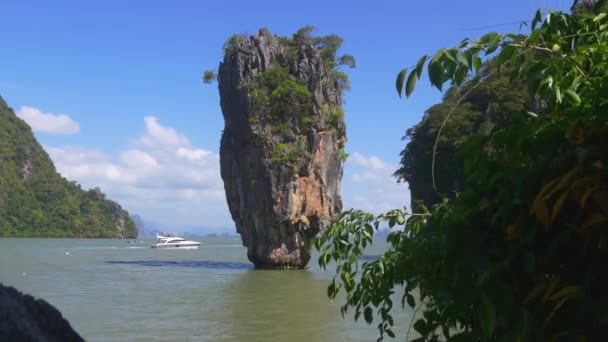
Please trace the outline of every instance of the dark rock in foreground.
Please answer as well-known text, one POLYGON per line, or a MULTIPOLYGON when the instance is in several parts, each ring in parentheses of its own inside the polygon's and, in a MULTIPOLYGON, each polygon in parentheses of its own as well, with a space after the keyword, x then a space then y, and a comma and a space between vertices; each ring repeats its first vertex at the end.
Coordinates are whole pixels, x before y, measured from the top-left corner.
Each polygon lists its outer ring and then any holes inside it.
POLYGON ((0 284, 0 341, 30 341, 34 342, 53 341, 63 341, 67 342, 84 340, 78 333, 73 330, 68 321, 64 319, 60 312, 55 308, 42 299, 36 299, 28 294, 23 294, 14 288, 0 284))

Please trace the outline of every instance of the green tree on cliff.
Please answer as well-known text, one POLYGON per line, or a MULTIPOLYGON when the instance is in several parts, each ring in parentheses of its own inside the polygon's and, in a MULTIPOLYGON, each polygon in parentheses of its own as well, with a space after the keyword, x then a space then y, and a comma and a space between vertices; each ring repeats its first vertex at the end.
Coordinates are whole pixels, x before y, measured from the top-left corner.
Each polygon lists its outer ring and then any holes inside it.
MULTIPOLYGON (((427 65, 430 82, 439 89, 448 82, 461 94, 439 119, 438 136, 442 136, 469 98, 484 82, 467 82, 469 75, 480 75, 483 55, 496 58, 486 77, 507 73, 511 85, 526 84, 529 96, 536 102, 535 110, 513 108, 505 112, 504 119, 486 133, 465 137, 456 147, 463 159, 466 188, 453 200, 446 199, 428 211, 424 206, 407 220, 403 210, 393 210, 378 217, 358 211, 347 211, 316 243, 321 252, 319 262, 324 268, 335 259, 338 274, 327 290, 332 299, 341 289, 347 293, 342 312, 354 311, 355 319, 362 314, 367 322, 379 319, 380 338, 393 335, 392 297, 398 286, 406 287, 400 305, 415 308, 413 326, 424 341, 595 341, 604 339, 608 325, 608 274, 605 269, 608 258, 608 89, 608 16, 606 12, 581 10, 578 4, 572 14, 559 12, 537 13, 529 24, 531 31, 527 37, 490 33, 475 41, 464 40, 458 47, 440 50, 433 56, 424 56, 415 67, 400 73, 397 83, 398 91, 409 97, 427 65), (359 262, 364 248, 372 242, 373 234, 385 221, 390 227, 403 226, 403 230, 392 232, 387 239, 390 247, 377 261, 359 262)), ((604 8, 605 0, 592 5, 594 9, 604 8)), ((430 167, 436 178, 441 169, 430 167)), ((436 189, 441 184, 430 179, 436 189)))
POLYGON ((408 182, 413 202, 420 199, 427 208, 439 203, 443 197, 453 198, 465 188, 464 160, 457 153, 458 147, 472 134, 488 134, 494 126, 503 122, 508 113, 521 112, 528 107, 532 107, 524 84, 511 84, 507 75, 494 73, 496 62, 488 62, 482 69, 479 75, 459 87, 452 87, 446 92, 442 102, 429 108, 420 123, 407 130, 403 140, 409 140, 401 155, 401 167, 394 173, 399 181, 408 182), (449 121, 449 125, 445 126, 434 151, 434 146, 438 131, 447 114, 452 111, 449 121), (435 174, 436 190, 433 186, 432 168, 434 154, 435 156, 435 174))
POLYGON ((108 199, 98 188, 87 191, 82 190, 80 186, 63 178, 56 170, 51 159, 34 137, 30 127, 14 113, 0 96, 0 237, 77 237, 100 238, 137 237, 137 228, 127 213, 116 203, 108 199), (117 227, 118 221, 122 221, 123 231, 119 232, 117 227))

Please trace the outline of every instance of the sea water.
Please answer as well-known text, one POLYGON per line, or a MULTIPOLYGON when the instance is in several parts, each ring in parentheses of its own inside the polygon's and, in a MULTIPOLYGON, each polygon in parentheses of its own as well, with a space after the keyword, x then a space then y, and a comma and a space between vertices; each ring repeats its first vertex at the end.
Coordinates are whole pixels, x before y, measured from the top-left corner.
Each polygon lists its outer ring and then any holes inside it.
MULTIPOLYGON (((218 238, 200 239, 202 246, 197 250, 167 250, 149 248, 151 241, 96 239, 26 239, 0 238, 0 282, 47 301, 59 309, 75 329, 88 341, 294 341, 375 341, 378 336, 377 324, 368 325, 361 320, 356 323, 351 314, 342 319, 340 312, 342 298, 331 302, 327 297, 327 286, 333 275, 333 269, 324 272, 317 266, 317 255, 313 254, 308 269, 289 271, 254 270, 238 238, 218 238)), ((397 333, 403 339, 411 317, 411 310, 401 311, 399 304, 395 304, 397 333)), ((370 253, 380 253, 385 246, 381 241, 375 243, 370 253)))

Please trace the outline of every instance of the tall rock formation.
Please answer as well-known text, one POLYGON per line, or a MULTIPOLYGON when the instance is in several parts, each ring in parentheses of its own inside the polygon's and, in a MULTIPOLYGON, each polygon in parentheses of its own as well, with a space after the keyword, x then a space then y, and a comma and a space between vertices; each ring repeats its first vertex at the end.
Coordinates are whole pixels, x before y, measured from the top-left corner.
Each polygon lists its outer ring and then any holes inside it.
POLYGON ((293 35, 293 39, 274 36, 266 29, 261 29, 258 34, 248 37, 234 36, 226 43, 224 60, 220 65, 218 73, 220 96, 225 125, 221 140, 220 154, 221 172, 230 212, 247 250, 249 260, 258 268, 304 268, 310 259, 309 240, 326 227, 342 210, 340 186, 344 158, 345 126, 343 118, 341 92, 347 81, 345 75, 337 70, 338 64, 335 53, 342 41, 337 35, 313 39, 307 27, 293 35))
POLYGON ((70 237, 93 238, 137 238, 137 228, 127 212, 117 203, 106 198, 105 194, 98 188, 85 191, 77 184, 62 177, 56 170, 51 159, 35 138, 30 127, 14 113, 0 96, 0 237, 70 237))

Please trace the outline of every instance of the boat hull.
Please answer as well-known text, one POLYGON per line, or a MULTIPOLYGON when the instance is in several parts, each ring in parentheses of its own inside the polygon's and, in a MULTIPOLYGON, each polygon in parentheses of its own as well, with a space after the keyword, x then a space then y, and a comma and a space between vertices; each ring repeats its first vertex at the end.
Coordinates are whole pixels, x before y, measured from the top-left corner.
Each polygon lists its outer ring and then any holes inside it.
POLYGON ((169 245, 155 244, 156 245, 151 245, 152 248, 163 249, 198 249, 200 245, 185 245, 173 246, 169 245))

